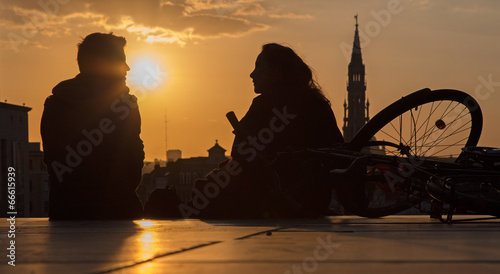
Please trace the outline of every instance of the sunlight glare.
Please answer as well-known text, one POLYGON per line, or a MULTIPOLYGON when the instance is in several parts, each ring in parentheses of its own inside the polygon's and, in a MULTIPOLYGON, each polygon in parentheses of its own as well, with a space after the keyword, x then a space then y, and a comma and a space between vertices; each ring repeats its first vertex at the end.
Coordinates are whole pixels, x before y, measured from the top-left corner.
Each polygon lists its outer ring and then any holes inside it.
MULTIPOLYGON (((138 225, 144 230, 142 232, 136 239, 138 246, 138 252, 136 260, 141 261, 152 259, 158 252, 158 234, 154 228, 158 224, 154 221, 150 220, 141 220, 137 220, 133 222, 138 225)), ((141 273, 147 273, 147 271, 141 271, 141 273)))
POLYGON ((161 86, 165 84, 168 79, 168 74, 160 60, 147 56, 140 56, 130 61, 130 70, 127 78, 131 86, 135 89, 143 93, 147 93, 157 91, 159 90, 161 86))
POLYGON ((142 228, 148 228, 157 224, 153 221, 149 220, 144 220, 144 219, 142 220, 137 220, 133 222, 137 224, 142 228))

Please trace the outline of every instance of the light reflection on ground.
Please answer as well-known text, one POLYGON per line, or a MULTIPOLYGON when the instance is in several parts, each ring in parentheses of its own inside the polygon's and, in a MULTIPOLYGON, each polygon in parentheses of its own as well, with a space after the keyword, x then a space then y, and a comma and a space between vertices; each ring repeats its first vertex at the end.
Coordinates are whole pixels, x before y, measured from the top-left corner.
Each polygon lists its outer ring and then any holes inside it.
POLYGON ((139 225, 141 230, 139 235, 136 240, 137 248, 137 252, 138 250, 136 261, 144 261, 153 258, 157 254, 158 250, 158 237, 157 232, 153 228, 158 224, 154 221, 150 220, 139 220, 133 222, 138 225, 139 225))

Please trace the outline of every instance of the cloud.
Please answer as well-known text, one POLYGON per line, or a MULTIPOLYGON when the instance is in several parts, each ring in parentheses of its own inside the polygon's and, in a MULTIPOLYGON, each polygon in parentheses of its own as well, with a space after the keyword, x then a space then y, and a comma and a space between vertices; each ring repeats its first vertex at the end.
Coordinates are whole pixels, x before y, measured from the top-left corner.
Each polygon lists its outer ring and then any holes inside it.
POLYGON ((152 43, 167 43, 181 46, 207 39, 215 39, 223 37, 241 37, 255 32, 264 31, 271 27, 265 18, 280 19, 312 19, 312 15, 295 13, 288 11, 283 11, 281 6, 273 6, 273 2, 267 2, 260 0, 153 0, 133 1, 111 0, 88 0, 76 1, 62 0, 42 1, 20 0, 2 0, 0 7, 2 14, 0 21, 0 46, 5 47, 9 45, 17 51, 22 46, 38 45, 36 47, 47 47, 51 44, 50 39, 71 35, 97 31, 126 31, 136 40, 152 43))
POLYGON ((84 26, 89 27, 94 26, 98 26, 106 20, 102 15, 85 12, 77 12, 61 15, 51 12, 47 12, 43 10, 29 7, 23 7, 12 5, 1 5, 0 10, 4 16, 0 21, 0 48, 5 49, 12 49, 17 52, 23 47, 32 47, 42 49, 49 49, 48 43, 44 43, 42 37, 49 38, 56 38, 72 34, 72 29, 84 26))
POLYGON ((266 9, 260 4, 258 3, 252 3, 248 5, 240 8, 241 9, 236 10, 235 15, 250 16, 261 16, 267 13, 266 9))
POLYGON ((410 0, 409 2, 415 7, 420 10, 426 10, 431 9, 434 5, 436 3, 434 3, 429 0, 410 0))
POLYGON ((488 13, 493 12, 492 6, 498 6, 498 1, 488 0, 477 0, 473 1, 465 0, 455 0, 451 2, 454 4, 450 4, 450 1, 442 1, 420 0, 406 0, 418 10, 425 10, 442 12, 465 13, 477 14, 482 13, 488 13))
POLYGON ((277 14, 279 13, 269 14, 270 19, 271 18, 280 19, 286 18, 284 19, 314 19, 314 16, 307 14, 297 14, 290 12, 289 13, 277 14))
POLYGON ((123 5, 121 1, 116 0, 106 1, 93 1, 90 7, 90 11, 101 14, 106 14, 109 18, 105 25, 108 30, 118 25, 122 26, 114 29, 124 29, 133 34, 137 35, 139 39, 152 42, 175 43, 182 45, 193 41, 223 37, 240 37, 256 31, 266 30, 268 26, 264 24, 251 21, 241 17, 233 16, 234 11, 242 5, 251 3, 250 0, 242 1, 191 0, 173 1, 136 1, 131 5, 123 5), (123 18, 127 18, 128 22, 126 28, 123 27, 123 18))
POLYGON ((421 27, 426 26, 429 30, 443 32, 443 33, 450 32, 464 34, 469 34, 487 36, 495 36, 500 35, 500 30, 493 22, 497 22, 500 15, 500 2, 491 0, 480 0, 472 1, 464 0, 442 1, 418 0, 408 0, 415 9, 418 18, 426 18, 418 24, 421 27))

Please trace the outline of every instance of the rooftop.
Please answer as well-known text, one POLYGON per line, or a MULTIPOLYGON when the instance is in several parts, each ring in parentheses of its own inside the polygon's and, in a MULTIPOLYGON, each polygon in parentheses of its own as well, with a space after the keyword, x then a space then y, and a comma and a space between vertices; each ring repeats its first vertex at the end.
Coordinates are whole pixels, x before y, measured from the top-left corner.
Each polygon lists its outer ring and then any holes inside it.
POLYGON ((0 108, 9 109, 13 110, 29 112, 33 108, 27 107, 23 104, 23 106, 12 104, 5 102, 0 102, 0 108))

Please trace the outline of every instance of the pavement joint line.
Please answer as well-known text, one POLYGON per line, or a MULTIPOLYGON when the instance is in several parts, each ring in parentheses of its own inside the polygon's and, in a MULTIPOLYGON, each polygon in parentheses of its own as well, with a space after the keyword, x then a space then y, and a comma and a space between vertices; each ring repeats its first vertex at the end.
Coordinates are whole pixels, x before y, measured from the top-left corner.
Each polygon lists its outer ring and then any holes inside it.
POLYGON ((325 223, 307 224, 303 224, 304 226, 319 225, 317 226, 324 225, 389 225, 387 224, 394 225, 420 224, 429 225, 439 225, 444 226, 456 224, 458 225, 475 224, 496 224, 500 223, 500 221, 488 221, 499 218, 493 218, 491 219, 479 219, 455 220, 451 223, 445 223, 438 221, 430 220, 427 222, 339 222, 325 223))
MULTIPOLYGON (((460 263, 465 264, 471 264, 469 263, 478 264, 486 263, 493 264, 500 264, 500 260, 464 260, 460 259, 440 260, 419 259, 413 260, 357 260, 347 260, 345 259, 341 260, 329 259, 321 262, 332 263, 367 263, 365 264, 377 263, 381 264, 390 263, 451 263, 456 264, 460 263)), ((161 263, 164 264, 174 264, 178 263, 187 264, 206 264, 229 263, 295 263, 302 260, 281 260, 277 259, 273 260, 261 260, 257 259, 255 260, 169 260, 161 263)), ((91 272, 96 274, 109 273, 138 265, 152 261, 155 258, 151 258, 146 261, 140 262, 133 265, 120 267, 100 272, 91 272)), ((55 261, 48 263, 53 265, 66 264, 71 265, 76 262, 63 262, 55 261)), ((100 263, 103 261, 79 261, 79 263, 100 263)), ((23 265, 45 263, 43 262, 24 262, 23 265)))
POLYGON ((450 224, 451 223, 457 223, 473 221, 484 221, 489 220, 500 219, 500 217, 487 217, 483 218, 477 218, 465 219, 451 220, 450 224))
POLYGON ((281 231, 279 232, 288 233, 301 233, 320 232, 343 233, 362 233, 371 232, 369 233, 376 232, 384 233, 399 232, 434 232, 436 233, 441 232, 445 233, 456 232, 496 232, 496 233, 500 230, 496 229, 492 229, 484 230, 486 229, 470 230, 465 229, 457 230, 439 230, 435 229, 421 230, 395 230, 397 229, 391 230, 357 230, 347 231, 325 230, 316 229, 312 230, 287 230, 281 231))
MULTIPOLYGON (((354 263, 369 264, 410 264, 415 263, 438 264, 444 264, 448 263, 453 264, 500 264, 500 260, 462 260, 458 259, 454 260, 422 260, 416 259, 418 260, 325 260, 321 263, 327 263, 350 264, 354 263)), ((164 262, 161 264, 232 264, 251 263, 253 264, 258 263, 269 263, 278 264, 287 263, 291 264, 296 263, 303 260, 205 260, 171 260, 164 262)))
MULTIPOLYGON (((95 272, 92 273, 99 274, 111 273, 113 272, 129 268, 146 263, 150 262, 156 259, 165 257, 176 254, 200 248, 217 244, 222 242, 224 241, 215 241, 208 243, 199 245, 188 248, 183 249, 155 256, 149 259, 137 262, 127 265, 107 270, 103 271, 95 272)), ((236 238, 235 240, 240 240, 245 239, 262 234, 269 232, 274 232, 283 229, 293 228, 298 226, 289 226, 287 227, 282 227, 269 230, 262 231, 244 236, 236 238)))
POLYGON ((176 254, 200 248, 217 244, 223 242, 221 241, 213 241, 215 242, 210 242, 205 244, 197 245, 192 247, 186 248, 179 250, 158 255, 153 257, 146 260, 141 261, 137 262, 127 265, 115 268, 102 271, 94 272, 91 273, 98 274, 111 273, 116 271, 125 269, 140 265, 146 263, 150 262, 156 259, 165 257, 176 254))

